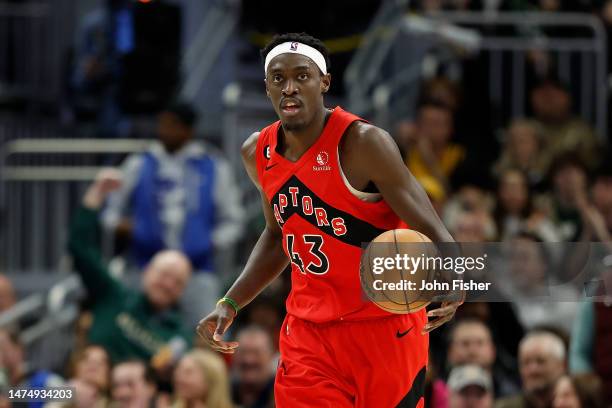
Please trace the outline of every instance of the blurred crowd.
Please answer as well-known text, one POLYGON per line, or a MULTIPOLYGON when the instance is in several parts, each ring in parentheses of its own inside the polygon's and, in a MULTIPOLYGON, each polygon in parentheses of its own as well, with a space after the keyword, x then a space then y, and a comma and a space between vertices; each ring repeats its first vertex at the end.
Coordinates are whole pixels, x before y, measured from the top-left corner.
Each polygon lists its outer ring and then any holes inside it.
MULTIPOLYGON (((239 314, 228 336, 241 344, 234 355, 222 355, 211 351, 195 336, 195 325, 213 306, 235 276, 223 268, 236 243, 249 231, 234 169, 217 149, 194 136, 199 116, 191 104, 178 100, 157 108, 154 133, 158 139, 145 152, 126 157, 119 169, 101 171, 85 193, 68 232, 68 251, 87 292, 75 333, 75 348, 63 371, 41 368, 30 362, 17 325, 0 328, 0 388, 23 386, 39 387, 65 385, 75 387, 77 398, 69 403, 48 403, 49 407, 146 407, 273 408, 273 384, 278 355, 278 335, 285 311, 284 303, 290 284, 287 272, 239 314), (128 267, 118 269, 103 256, 102 237, 105 232, 114 238, 114 252, 126 260, 128 267)), ((538 267, 548 255, 534 248, 533 243, 596 242, 606 245, 612 242, 612 157, 606 149, 611 135, 598 135, 590 124, 576 115, 570 86, 548 71, 537 76, 528 92, 527 116, 511 118, 503 129, 489 129, 487 143, 471 134, 480 118, 466 83, 439 73, 423 81, 415 116, 402 119, 389 130, 404 155, 406 165, 422 185, 453 236, 460 242, 513 242, 524 265, 523 278, 509 302, 468 302, 460 308, 453 322, 430 334, 431 351, 425 407, 595 408, 612 406, 612 294, 603 302, 582 301, 582 287, 571 288, 564 302, 535 302, 525 295, 539 278, 538 267), (498 146, 483 153, 482 144, 489 146, 496 133, 502 134, 498 146)), ((95 42, 99 20, 91 19, 82 33, 85 44, 75 63, 74 92, 98 101, 88 112, 102 112, 100 133, 117 132, 121 125, 117 85, 112 79, 117 61, 104 61, 100 50, 110 49, 95 42)), ((490 9, 594 12, 612 28, 612 1, 514 0, 423 0, 412 6, 417 10, 490 9)), ((137 45, 128 41, 121 22, 126 2, 109 2, 116 22, 116 53, 126 53, 137 45)), ((0 274, 0 315, 18 301, 9 279, 0 274)), ((75 99, 75 112, 83 114, 88 103, 75 99)), ((8 400, 0 398, 0 408, 10 406, 8 400)))

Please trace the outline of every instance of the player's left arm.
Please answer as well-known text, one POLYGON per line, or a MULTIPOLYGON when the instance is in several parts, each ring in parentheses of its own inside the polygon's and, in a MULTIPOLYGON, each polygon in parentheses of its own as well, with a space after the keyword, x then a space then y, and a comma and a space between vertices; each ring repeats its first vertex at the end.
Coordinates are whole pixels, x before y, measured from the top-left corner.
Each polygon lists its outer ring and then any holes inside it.
MULTIPOLYGON (((439 217, 424 190, 403 162, 398 146, 389 134, 383 130, 374 126, 362 123, 356 123, 351 129, 350 146, 348 150, 352 152, 349 156, 353 162, 351 168, 358 168, 361 177, 374 183, 384 199, 399 217, 414 229, 426 235, 435 242, 454 242, 453 238, 439 217)), ((464 301, 443 302, 441 307, 428 312, 428 316, 437 318, 431 321, 425 326, 424 331, 428 332, 451 320, 456 310, 464 301)))

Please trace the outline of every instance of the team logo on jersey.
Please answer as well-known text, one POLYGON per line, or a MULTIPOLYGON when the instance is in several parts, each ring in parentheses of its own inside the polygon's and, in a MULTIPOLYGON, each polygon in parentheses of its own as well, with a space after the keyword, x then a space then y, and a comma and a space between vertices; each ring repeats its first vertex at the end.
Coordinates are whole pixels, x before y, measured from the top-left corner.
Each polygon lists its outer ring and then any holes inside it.
POLYGON ((320 151, 316 157, 316 160, 319 165, 322 166, 326 165, 328 162, 329 157, 327 153, 328 152, 322 151, 321 152, 320 151))
POLYGON ((290 45, 290 50, 292 51, 296 51, 298 47, 298 42, 292 42, 290 45))
POLYGON ((328 165, 329 160, 329 156, 327 152, 325 151, 320 151, 317 155, 315 159, 317 165, 313 166, 313 170, 316 171, 327 171, 331 170, 331 166, 328 165))
POLYGON ((266 159, 271 159, 270 146, 268 145, 264 147, 264 155, 266 159))

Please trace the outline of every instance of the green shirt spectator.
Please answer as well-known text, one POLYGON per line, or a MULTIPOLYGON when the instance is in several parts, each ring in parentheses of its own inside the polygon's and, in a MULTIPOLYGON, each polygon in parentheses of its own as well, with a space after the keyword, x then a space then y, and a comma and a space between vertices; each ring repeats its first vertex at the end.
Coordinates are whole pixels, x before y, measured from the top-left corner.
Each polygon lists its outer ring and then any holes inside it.
POLYGON ((130 358, 148 360, 161 353, 172 340, 174 345, 177 341, 189 345, 192 336, 182 324, 182 320, 176 305, 191 275, 191 265, 185 256, 177 251, 160 251, 145 268, 142 275, 142 291, 132 290, 111 276, 101 254, 99 243, 100 231, 98 210, 108 194, 120 186, 121 180, 120 173, 110 170, 103 170, 88 190, 83 201, 83 206, 74 217, 70 230, 68 245, 75 267, 82 279, 92 304, 93 322, 88 335, 90 342, 104 346, 114 362, 130 358))

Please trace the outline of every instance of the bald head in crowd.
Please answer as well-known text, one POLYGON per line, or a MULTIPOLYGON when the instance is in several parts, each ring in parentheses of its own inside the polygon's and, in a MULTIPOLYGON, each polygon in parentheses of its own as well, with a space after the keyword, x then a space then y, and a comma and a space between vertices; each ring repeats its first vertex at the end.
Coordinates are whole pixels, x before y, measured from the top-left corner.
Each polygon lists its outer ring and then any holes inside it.
POLYGON ((192 268, 190 261, 182 252, 174 250, 164 250, 156 254, 144 270, 143 281, 144 290, 151 304, 158 309, 165 309, 177 303, 183 292, 191 276, 192 268))
POLYGON ((9 309, 16 303, 16 299, 12 283, 4 274, 0 274, 0 313, 1 313, 9 309))
POLYGON ((520 373, 523 384, 523 390, 525 394, 534 396, 540 400, 551 400, 555 382, 563 376, 566 370, 566 351, 565 346, 561 338, 551 332, 541 331, 535 331, 526 335, 521 341, 519 345, 519 365, 520 373))

